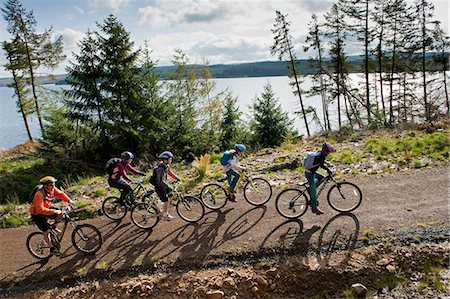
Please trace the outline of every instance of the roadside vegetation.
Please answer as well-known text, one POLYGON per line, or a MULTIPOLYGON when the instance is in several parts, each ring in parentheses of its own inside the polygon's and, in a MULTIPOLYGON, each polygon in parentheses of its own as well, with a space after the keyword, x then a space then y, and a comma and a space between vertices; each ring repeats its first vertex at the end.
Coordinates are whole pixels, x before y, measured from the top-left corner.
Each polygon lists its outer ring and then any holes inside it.
MULTIPOLYGON (((397 131, 393 130, 382 130, 356 133, 346 136, 337 135, 321 136, 300 140, 287 140, 281 146, 274 148, 266 148, 246 154, 242 162, 248 165, 250 170, 255 172, 267 165, 283 163, 294 159, 301 160, 305 152, 317 150, 324 139, 336 145, 337 151, 329 156, 329 160, 335 165, 338 177, 353 175, 370 175, 390 173, 400 171, 408 171, 417 168, 449 165, 450 130, 447 128, 432 132, 416 130, 397 131)), ((99 216, 101 203, 105 197, 113 194, 118 195, 118 191, 109 187, 101 167, 86 169, 77 176, 72 174, 66 175, 61 172, 61 165, 67 160, 58 161, 56 156, 49 157, 40 152, 38 144, 32 146, 22 145, 0 154, 0 193, 8 195, 1 199, 0 212, 0 228, 23 226, 29 223, 28 202, 28 195, 40 177, 47 174, 56 174, 59 180, 57 185, 67 191, 76 201, 76 207, 82 210, 78 216, 83 219, 99 216)), ((203 154, 192 162, 174 161, 174 171, 183 179, 182 190, 196 195, 204 183, 223 176, 219 160, 222 153, 203 154)), ((268 177, 271 181, 277 181, 282 188, 290 187, 282 182, 287 178, 304 172, 300 162, 298 167, 294 169, 264 172, 264 176, 268 177)), ((142 157, 138 162, 138 167, 145 170, 151 176, 152 160, 142 157)))

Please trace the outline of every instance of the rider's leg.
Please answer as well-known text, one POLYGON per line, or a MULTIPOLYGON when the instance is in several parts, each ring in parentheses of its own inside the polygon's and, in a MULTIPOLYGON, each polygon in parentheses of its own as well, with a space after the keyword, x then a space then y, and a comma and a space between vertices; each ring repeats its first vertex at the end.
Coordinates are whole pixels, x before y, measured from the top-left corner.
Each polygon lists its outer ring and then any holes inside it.
POLYGON ((123 180, 119 180, 117 181, 112 181, 110 182, 110 186, 118 189, 122 192, 121 193, 119 201, 120 203, 124 203, 126 197, 132 190, 131 186, 126 182, 123 180))
POLYGON ((316 191, 316 187, 315 174, 307 171, 305 174, 306 177, 310 186, 309 190, 310 196, 310 203, 311 209, 313 213, 319 214, 324 213, 317 208, 317 204, 316 195, 317 197, 316 191))
POLYGON ((53 245, 50 239, 50 231, 49 229, 43 232, 44 237, 44 241, 48 244, 49 247, 53 247, 53 245))
POLYGON ((231 191, 234 192, 237 183, 240 177, 240 174, 234 170, 233 169, 229 169, 231 170, 228 170, 226 174, 227 174, 228 181, 229 185, 231 191))
POLYGON ((163 190, 157 187, 156 188, 156 192, 163 203, 162 207, 163 213, 163 217, 170 219, 173 217, 168 213, 169 209, 169 201, 168 194, 163 190))
POLYGON ((53 245, 51 242, 49 234, 50 230, 50 225, 47 220, 47 217, 44 215, 39 215, 32 215, 32 218, 34 222, 41 231, 43 232, 44 240, 51 248, 53 245))

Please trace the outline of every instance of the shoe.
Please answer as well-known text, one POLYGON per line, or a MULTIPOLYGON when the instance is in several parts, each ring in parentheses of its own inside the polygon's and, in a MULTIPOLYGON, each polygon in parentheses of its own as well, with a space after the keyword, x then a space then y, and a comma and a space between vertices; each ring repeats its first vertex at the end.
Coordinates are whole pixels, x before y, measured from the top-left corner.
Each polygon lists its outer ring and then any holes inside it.
POLYGON ((166 214, 163 216, 164 220, 169 221, 175 218, 171 215, 167 213, 168 214, 166 214))
POLYGON ((60 256, 61 254, 61 252, 54 246, 53 245, 50 249, 50 253, 55 256, 60 256))
POLYGON ((233 202, 237 202, 236 198, 234 194, 235 193, 230 193, 230 196, 229 201, 233 202))
POLYGON ((313 213, 317 215, 321 215, 325 213, 319 209, 314 210, 316 211, 312 211, 313 213))

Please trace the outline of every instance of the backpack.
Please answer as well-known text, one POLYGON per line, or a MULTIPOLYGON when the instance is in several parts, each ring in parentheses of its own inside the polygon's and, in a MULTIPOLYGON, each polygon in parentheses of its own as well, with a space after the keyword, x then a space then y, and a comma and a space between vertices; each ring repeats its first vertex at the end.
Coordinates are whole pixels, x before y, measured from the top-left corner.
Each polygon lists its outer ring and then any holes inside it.
POLYGON ((35 192, 41 191, 45 199, 46 197, 46 195, 42 189, 43 185, 42 184, 38 184, 40 185, 35 186, 29 195, 29 203, 31 204, 33 202, 35 194, 37 193, 35 192))
POLYGON ((157 182, 157 169, 161 166, 159 165, 158 165, 154 167, 153 170, 152 174, 149 180, 149 181, 152 185, 156 186, 157 182))
POLYGON ((228 163, 228 162, 232 155, 230 151, 228 150, 224 152, 220 159, 220 163, 222 166, 226 166, 228 163))
POLYGON ((307 152, 305 157, 302 161, 302 165, 304 169, 308 169, 308 170, 313 168, 319 165, 319 164, 314 165, 314 160, 319 154, 320 156, 320 152, 307 152))
POLYGON ((109 175, 112 175, 114 170, 114 169, 118 163, 122 161, 122 159, 120 158, 112 158, 107 161, 104 170, 105 168, 105 172, 109 175))

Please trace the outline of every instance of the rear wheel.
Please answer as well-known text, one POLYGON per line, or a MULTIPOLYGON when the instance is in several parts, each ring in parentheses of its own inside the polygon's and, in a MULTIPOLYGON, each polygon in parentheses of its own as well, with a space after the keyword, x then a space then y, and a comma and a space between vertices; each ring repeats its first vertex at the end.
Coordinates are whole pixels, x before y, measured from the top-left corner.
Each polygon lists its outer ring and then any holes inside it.
POLYGON ((212 184, 208 184, 203 187, 200 194, 200 198, 203 204, 207 207, 212 210, 217 210, 221 208, 227 203, 228 197, 226 190, 220 185, 215 183, 210 183, 212 184))
POLYGON ((88 224, 83 224, 79 225, 73 230, 72 235, 72 242, 75 248, 80 252, 86 254, 93 254, 101 248, 103 241, 101 233, 95 226, 88 224))
POLYGON ((176 207, 177 212, 180 217, 185 221, 193 223, 198 221, 203 218, 205 212, 204 207, 200 200, 196 197, 190 196, 185 196, 183 200, 178 200, 176 207))
POLYGON ((119 220, 125 217, 126 214, 128 209, 126 205, 119 202, 119 198, 117 197, 108 197, 103 201, 102 208, 103 213, 109 218, 113 220, 119 220))
POLYGON ((327 199, 330 206, 335 210, 339 212, 350 212, 358 208, 362 201, 362 195, 361 191, 358 186, 352 183, 348 182, 339 182, 331 187, 328 193, 327 199))
POLYGON ((145 229, 150 229, 154 227, 160 221, 160 217, 159 212, 154 206, 146 202, 142 202, 134 206, 131 211, 131 218, 133 223, 140 228, 145 229))
POLYGON ((280 215, 286 218, 292 219, 297 218, 303 215, 307 211, 308 205, 308 199, 305 193, 298 189, 294 188, 290 188, 283 191, 277 196, 276 201, 276 208, 280 215))
POLYGON ((26 242, 27 248, 31 255, 36 258, 39 259, 48 259, 51 255, 50 251, 50 247, 44 239, 44 236, 42 232, 32 232, 27 238, 26 242))
POLYGON ((247 182, 244 188, 244 197, 251 205, 258 206, 264 205, 265 203, 269 201, 272 195, 272 188, 270 184, 267 180, 260 178, 253 178, 247 182))

